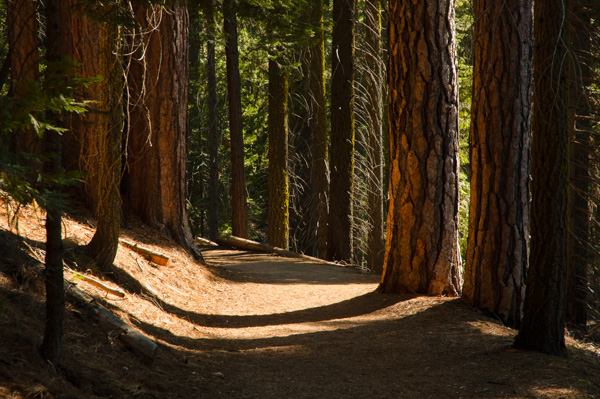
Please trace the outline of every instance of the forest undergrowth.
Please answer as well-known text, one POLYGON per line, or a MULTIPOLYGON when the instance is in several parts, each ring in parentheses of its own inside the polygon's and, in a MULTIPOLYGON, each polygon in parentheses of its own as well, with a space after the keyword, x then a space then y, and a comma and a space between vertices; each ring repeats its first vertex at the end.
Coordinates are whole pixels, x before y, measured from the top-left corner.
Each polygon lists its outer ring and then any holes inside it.
MULTIPOLYGON (((317 264, 219 247, 202 248, 208 267, 200 266, 168 238, 132 221, 122 231, 121 237, 169 257, 168 266, 159 266, 128 248, 120 245, 115 264, 122 273, 117 276, 102 275, 73 255, 67 256, 66 285, 68 293, 76 287, 159 345, 153 361, 127 350, 118 331, 102 322, 85 305, 68 302, 63 360, 59 366, 44 363, 38 353, 44 326, 43 260, 44 256, 44 213, 31 207, 22 208, 15 217, 2 202, 0 222, 0 398, 229 398, 234 397, 279 398, 325 397, 332 398, 600 398, 600 347, 567 337, 569 357, 559 358, 510 348, 516 331, 453 298, 384 295, 377 292, 379 278, 354 268, 317 264), (126 293, 123 298, 108 293, 75 276, 73 270, 126 293)), ((74 210, 64 219, 63 228, 67 254, 90 240, 96 222, 84 211, 74 210)))

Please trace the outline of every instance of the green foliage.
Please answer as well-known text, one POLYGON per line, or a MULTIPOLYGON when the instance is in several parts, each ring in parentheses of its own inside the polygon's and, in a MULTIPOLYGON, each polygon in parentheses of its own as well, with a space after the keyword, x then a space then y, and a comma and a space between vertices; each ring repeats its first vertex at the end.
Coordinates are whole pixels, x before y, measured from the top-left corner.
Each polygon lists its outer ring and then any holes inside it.
POLYGON ((459 189, 460 198, 459 207, 459 242, 462 258, 465 259, 467 243, 470 188, 469 132, 471 123, 472 72, 472 26, 474 20, 471 7, 471 0, 457 0, 455 4, 456 22, 459 89, 459 138, 460 142, 459 152, 460 164, 459 189))
POLYGON ((33 129, 40 139, 48 130, 61 134, 67 130, 52 123, 49 116, 67 113, 84 113, 92 102, 75 100, 75 93, 77 88, 98 80, 98 78, 83 79, 74 72, 75 65, 73 61, 66 59, 59 62, 49 64, 42 73, 39 81, 22 83, 16 91, 18 95, 12 96, 0 95, 0 142, 4 144, 0 148, 0 191, 20 204, 26 205, 35 201, 45 209, 58 209, 64 204, 63 196, 53 188, 80 183, 82 176, 73 171, 56 174, 45 173, 41 166, 47 160, 60 155, 52 153, 41 154, 13 153, 9 150, 9 143, 12 135, 20 134, 29 129, 33 129))

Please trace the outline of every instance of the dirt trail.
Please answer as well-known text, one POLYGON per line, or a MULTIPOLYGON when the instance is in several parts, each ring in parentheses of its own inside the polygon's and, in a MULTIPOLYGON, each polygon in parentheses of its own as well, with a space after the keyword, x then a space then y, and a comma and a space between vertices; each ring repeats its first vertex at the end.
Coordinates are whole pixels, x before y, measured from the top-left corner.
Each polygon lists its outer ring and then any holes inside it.
POLYGON ((502 398, 540 397, 565 398, 600 397, 600 370, 583 368, 578 359, 559 359, 530 352, 519 352, 509 349, 515 332, 454 299, 396 296, 376 293, 378 278, 349 268, 312 264, 269 256, 229 251, 206 251, 206 258, 231 284, 219 301, 222 313, 203 328, 212 338, 207 342, 185 339, 177 343, 188 349, 201 350, 190 361, 206 371, 196 392, 201 397, 305 398, 502 398), (206 351, 206 344, 213 350, 206 351))
MULTIPOLYGON (((124 272, 118 285, 128 293, 124 299, 111 296, 66 274, 68 279, 103 303, 107 308, 160 344, 152 364, 127 350, 112 330, 98 323, 83 310, 69 304, 63 360, 58 372, 40 360, 36 350, 43 334, 43 289, 41 268, 26 260, 12 248, 0 246, 0 300, 5 304, 0 319, 0 397, 29 398, 461 398, 600 398, 600 350, 569 339, 569 357, 565 359, 510 349, 515 332, 456 299, 384 295, 376 292, 378 278, 353 268, 309 263, 299 260, 219 248, 203 250, 209 269, 199 266, 176 245, 140 226, 122 230, 125 238, 170 256, 170 267, 157 267, 125 247, 120 247, 115 264, 124 272)), ((42 259, 43 252, 35 246, 43 241, 42 219, 22 217, 21 233, 34 256, 42 259)), ((91 222, 82 218, 65 220, 65 232, 70 241, 85 243, 94 232, 91 222)), ((0 222, 2 237, 16 241, 0 222)), ((106 276, 106 285, 118 286, 106 276)))

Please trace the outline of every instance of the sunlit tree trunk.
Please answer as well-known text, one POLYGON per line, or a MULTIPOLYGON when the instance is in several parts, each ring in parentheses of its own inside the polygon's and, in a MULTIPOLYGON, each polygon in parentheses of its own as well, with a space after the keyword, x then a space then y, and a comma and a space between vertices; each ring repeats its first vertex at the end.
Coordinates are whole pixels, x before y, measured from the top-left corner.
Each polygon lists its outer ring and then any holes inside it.
POLYGON ((414 293, 455 296, 459 294, 461 285, 460 258, 458 243, 458 93, 454 30, 454 0, 442 0, 434 2, 412 2, 404 0, 390 0, 389 5, 389 89, 390 183, 390 207, 388 212, 386 250, 381 288, 383 292, 414 293))
POLYGON ((247 238, 247 215, 246 192, 244 165, 244 158, 241 99, 239 68, 239 62, 236 5, 236 0, 223 0, 224 27, 227 72, 230 140, 231 144, 231 166, 232 174, 231 178, 232 214, 232 229, 233 235, 243 238, 247 238))
POLYGON ((331 96, 331 129, 330 200, 328 225, 333 228, 328 229, 328 259, 351 262, 353 254, 353 205, 352 201, 353 189, 355 129, 354 115, 354 36, 355 0, 333 0, 333 7, 332 61, 331 96))
MULTIPOLYGON (((46 289, 46 318, 44 336, 40 351, 45 360, 55 367, 58 367, 61 358, 64 335, 65 294, 64 289, 63 262, 62 221, 62 213, 57 206, 49 206, 47 210, 46 225, 45 283, 46 289)), ((63 58, 63 54, 60 43, 60 0, 46 0, 45 8, 46 24, 46 60, 48 64, 58 62, 63 58)), ((55 154, 55 156, 47 159, 44 166, 45 171, 50 174, 61 173, 61 136, 57 132, 47 131, 44 136, 44 152, 55 154)), ((56 126, 60 126, 60 120, 58 115, 47 115, 49 120, 56 126)), ((50 190, 56 190, 58 187, 50 187, 50 190)))
POLYGON ((367 183, 368 197, 367 212, 369 219, 369 230, 367 240, 367 268, 381 275, 383 268, 384 247, 383 242, 383 167, 382 144, 382 90, 383 82, 381 44, 381 0, 365 0, 364 7, 366 36, 365 41, 366 47, 366 100, 368 113, 367 118, 368 139, 367 154, 367 183))
POLYGON ((532 126, 533 130, 531 159, 532 163, 531 246, 523 320, 515 342, 515 347, 533 349, 556 355, 564 355, 565 347, 564 332, 565 328, 568 225, 567 219, 569 166, 568 161, 569 133, 568 86, 567 39, 564 24, 568 4, 566 0, 535 1, 534 16, 534 36, 535 40, 533 64, 534 68, 533 115, 532 126))
POLYGON ((288 176, 288 139, 287 116, 288 81, 284 71, 282 71, 276 60, 270 59, 269 64, 269 96, 268 129, 269 138, 268 145, 268 187, 269 191, 268 210, 268 241, 270 245, 287 249, 289 245, 289 199, 288 176))
MULTIPOLYGON (((37 17, 36 9, 38 1, 30 0, 8 0, 7 5, 7 15, 9 51, 9 61, 11 82, 9 95, 17 95, 20 91, 19 85, 24 84, 29 81, 37 81, 39 74, 39 51, 37 17)), ((38 154, 43 153, 43 142, 32 128, 15 135, 12 148, 16 153, 23 152, 38 154)))
POLYGON ((310 66, 308 74, 310 98, 310 123, 313 139, 313 152, 318 224, 317 226, 318 256, 323 259, 327 259, 328 200, 329 186, 328 167, 327 163, 328 155, 327 116, 325 93, 324 35, 323 28, 323 0, 313 0, 311 4, 311 13, 310 20, 315 30, 315 34, 311 39, 311 45, 309 49, 310 66))
POLYGON ((471 178, 469 226, 463 297, 468 303, 493 313, 509 326, 518 327, 521 320, 521 311, 525 288, 525 275, 528 259, 529 215, 529 171, 531 98, 532 0, 514 0, 499 2, 492 0, 475 0, 474 7, 473 85, 470 140, 471 178))
POLYGON ((194 244, 185 207, 185 186, 187 122, 187 110, 188 16, 185 4, 178 1, 167 2, 167 7, 157 5, 147 9, 143 4, 136 3, 135 10, 142 29, 141 44, 133 55, 132 64, 129 71, 130 109, 129 139, 127 143, 127 175, 125 203, 128 210, 150 226, 167 232, 200 260, 202 256, 194 244))
POLYGON ((77 70, 85 78, 101 77, 101 81, 92 83, 88 87, 79 89, 79 94, 83 99, 95 101, 90 112, 83 114, 70 114, 69 119, 69 132, 64 135, 64 149, 63 162, 68 170, 79 170, 87 175, 83 192, 83 196, 88 207, 94 211, 98 221, 96 231, 87 249, 90 256, 101 270, 109 270, 114 260, 118 246, 120 211, 119 181, 121 172, 120 151, 122 124, 122 112, 121 95, 123 87, 119 61, 113 53, 117 51, 117 32, 116 25, 94 21, 84 14, 85 11, 77 0, 62 0, 62 9, 61 16, 62 26, 70 27, 63 32, 62 38, 64 51, 70 58, 79 63, 77 70))
POLYGON ((206 8, 207 30, 207 86, 208 108, 209 140, 209 201, 208 220, 209 236, 212 240, 216 240, 219 235, 219 164, 218 153, 220 138, 217 122, 217 91, 215 61, 215 9, 214 0, 208 0, 206 8))

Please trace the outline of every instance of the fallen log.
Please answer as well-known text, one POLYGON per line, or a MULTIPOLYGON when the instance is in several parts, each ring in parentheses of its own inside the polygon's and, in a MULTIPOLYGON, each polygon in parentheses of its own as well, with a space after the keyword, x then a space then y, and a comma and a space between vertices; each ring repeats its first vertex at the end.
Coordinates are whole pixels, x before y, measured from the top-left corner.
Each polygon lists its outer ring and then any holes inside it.
POLYGON ((130 350, 151 360, 153 360, 155 356, 157 348, 157 344, 155 342, 148 338, 98 303, 94 303, 92 306, 98 316, 113 327, 117 329, 120 333, 118 337, 130 350))
POLYGON ((74 277, 85 281, 107 292, 119 297, 123 298, 125 297, 125 293, 117 289, 114 289, 92 278, 74 271, 73 269, 67 268, 73 275, 74 277))
POLYGON ((217 243, 224 246, 228 246, 240 249, 259 252, 274 253, 280 256, 284 257, 301 259, 313 262, 338 266, 343 266, 343 265, 307 255, 264 244, 255 241, 242 238, 235 236, 230 236, 227 238, 221 238, 217 240, 217 243))
POLYGON ((129 350, 151 361, 154 359, 158 346, 155 342, 122 320, 96 301, 93 297, 77 288, 74 284, 67 291, 71 301, 88 310, 93 316, 97 318, 103 323, 117 330, 118 334, 117 336, 129 350))
POLYGON ((208 239, 201 237, 196 237, 195 240, 195 244, 198 245, 214 246, 218 246, 219 244, 208 239))
POLYGON ((163 254, 138 245, 137 243, 133 243, 119 238, 119 242, 125 246, 142 255, 148 260, 159 265, 163 266, 167 266, 170 258, 163 254))

